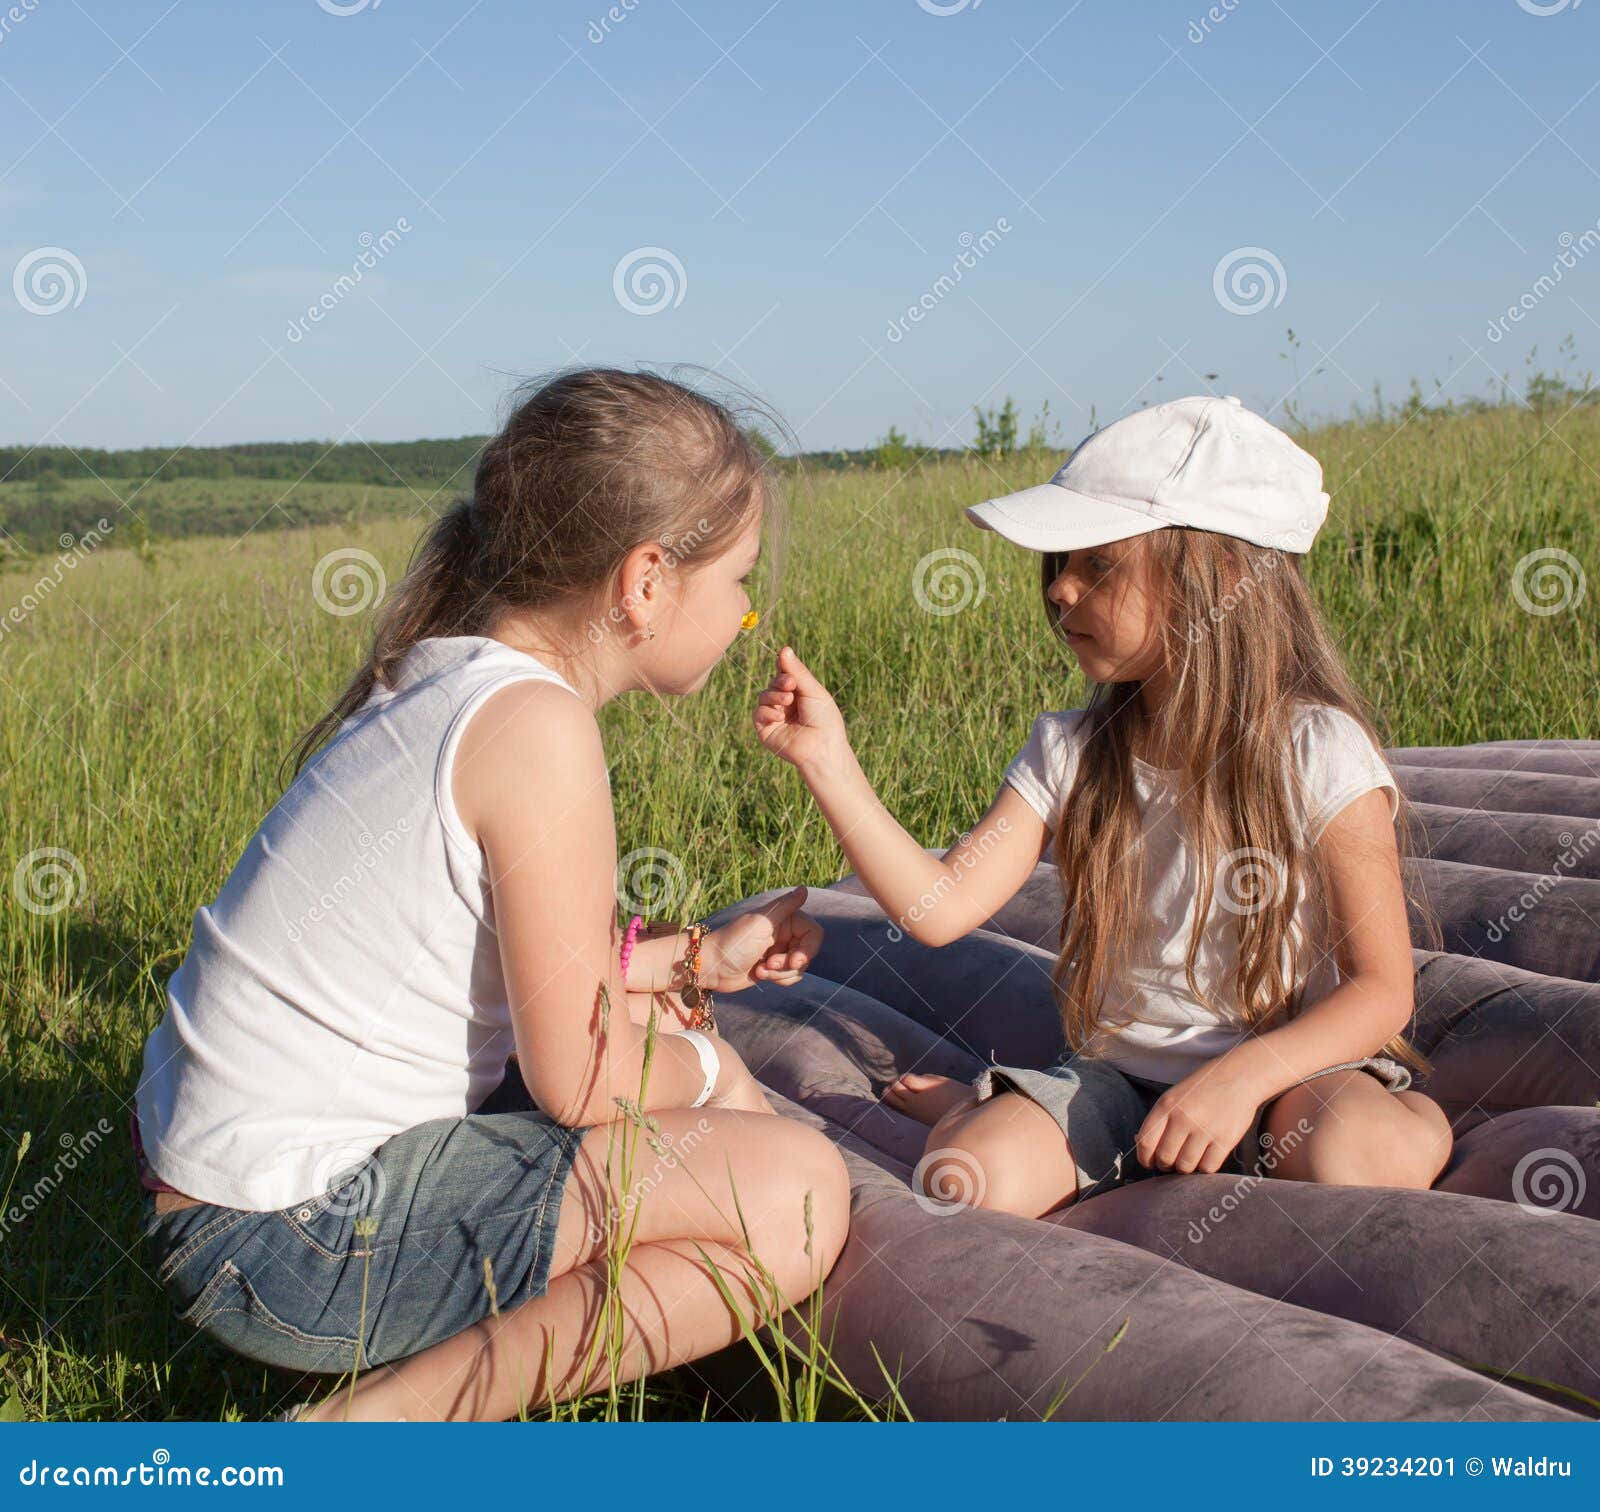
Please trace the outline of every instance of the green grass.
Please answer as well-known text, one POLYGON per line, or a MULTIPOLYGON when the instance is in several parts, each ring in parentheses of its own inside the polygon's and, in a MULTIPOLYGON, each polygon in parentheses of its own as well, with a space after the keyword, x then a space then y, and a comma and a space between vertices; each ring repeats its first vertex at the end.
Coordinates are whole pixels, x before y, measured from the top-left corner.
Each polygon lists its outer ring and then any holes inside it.
MULTIPOLYGON (((275 529, 276 483, 198 481, 155 485, 228 498, 231 519, 269 515, 248 537, 155 541, 134 552, 110 545, 63 569, 47 554, 0 573, 0 854, 7 894, 0 934, 0 1191, 24 1131, 33 1135, 10 1201, 50 1180, 38 1207, 0 1237, 0 1417, 127 1418, 254 1416, 283 1396, 285 1379, 188 1336, 143 1268, 125 1124, 143 1040, 161 1013, 164 983, 187 947, 192 911, 213 897, 264 811, 280 793, 278 762, 353 666, 365 624, 319 610, 310 586, 325 553, 359 545, 397 577, 418 528, 411 492, 318 484, 342 511, 310 529, 275 529), (69 852, 82 873, 69 905, 48 915, 23 910, 13 892, 14 867, 44 846, 69 852), (70 1171, 50 1179, 60 1151, 105 1118, 112 1131, 70 1171), (3 616, 50 576, 57 579, 18 624, 3 616)), ((757 750, 749 710, 781 640, 790 640, 834 689, 883 800, 925 844, 943 844, 981 812, 1037 712, 1076 705, 1084 692, 1048 641, 1036 601, 1035 559, 964 523, 960 505, 1049 475, 1050 460, 942 462, 921 471, 824 473, 795 493, 790 561, 778 596, 697 698, 666 711, 643 697, 621 701, 604 715, 623 852, 654 845, 679 856, 708 910, 769 886, 836 879, 841 854, 792 773, 757 750), (985 592, 961 612, 934 616, 918 606, 912 579, 924 556, 949 547, 972 554, 985 592)), ((1561 418, 1516 409, 1339 426, 1311 438, 1336 497, 1310 568, 1321 603, 1392 744, 1458 743, 1491 738, 1593 737, 1600 659, 1592 596, 1556 615, 1528 614, 1512 592, 1517 563, 1531 551, 1558 546, 1591 570, 1600 562, 1600 410, 1588 406, 1561 418)), ((691 1411, 666 1382, 654 1400, 663 1412, 691 1411)))

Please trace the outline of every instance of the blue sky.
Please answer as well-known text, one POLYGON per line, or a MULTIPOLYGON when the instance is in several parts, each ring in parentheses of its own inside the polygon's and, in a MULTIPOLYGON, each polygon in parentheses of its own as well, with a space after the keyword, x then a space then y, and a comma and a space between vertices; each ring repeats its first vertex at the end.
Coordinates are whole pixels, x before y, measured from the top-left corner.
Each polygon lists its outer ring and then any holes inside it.
POLYGON ((1213 387, 1281 417, 1286 398, 1311 415, 1344 414, 1373 387, 1482 394, 1572 333, 1581 367, 1600 346, 1600 219, 1600 3, 1521 0, 1239 0, 1233 5, 1002 0, 641 0, 624 5, 400 0, 22 0, 0 22, 0 440, 122 446, 457 435, 490 429, 512 378, 572 362, 704 363, 776 405, 807 448, 870 444, 890 426, 947 446, 971 439, 971 406, 1014 396, 1026 421, 1047 399, 1064 442, 1140 403, 1213 387), (1490 325, 1526 295, 1532 306, 1495 341, 1490 325), (1288 327, 1300 336, 1299 382, 1284 354, 1288 327))

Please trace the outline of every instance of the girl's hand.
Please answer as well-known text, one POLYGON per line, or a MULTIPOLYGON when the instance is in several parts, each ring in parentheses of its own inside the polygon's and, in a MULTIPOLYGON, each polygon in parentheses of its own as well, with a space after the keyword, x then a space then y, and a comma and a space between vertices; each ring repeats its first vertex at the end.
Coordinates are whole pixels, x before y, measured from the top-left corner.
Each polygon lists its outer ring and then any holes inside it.
POLYGON ((824 930, 816 919, 800 911, 808 890, 802 885, 708 933, 702 943, 700 980, 710 991, 733 994, 763 980, 786 986, 797 983, 821 946, 824 930))
POLYGON ((1137 1134, 1135 1149, 1139 1160, 1147 1169, 1183 1173, 1219 1171, 1254 1119, 1259 1103, 1255 1087, 1223 1067, 1219 1057, 1168 1088, 1155 1102, 1137 1134))
POLYGON ((830 693, 788 646, 784 646, 778 654, 777 671, 767 689, 759 696, 754 718, 757 737, 769 751, 800 768, 832 760, 849 749, 844 720, 830 693))

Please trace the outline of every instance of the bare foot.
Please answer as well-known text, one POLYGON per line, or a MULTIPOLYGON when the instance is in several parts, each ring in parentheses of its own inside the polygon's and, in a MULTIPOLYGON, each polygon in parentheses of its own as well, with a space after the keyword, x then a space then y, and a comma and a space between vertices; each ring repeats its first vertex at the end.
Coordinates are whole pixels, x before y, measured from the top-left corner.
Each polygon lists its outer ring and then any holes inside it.
POLYGON ((974 1097, 969 1084, 943 1076, 919 1073, 907 1073, 899 1077, 885 1088, 883 1100, 894 1109, 929 1126, 935 1125, 955 1106, 974 1097))

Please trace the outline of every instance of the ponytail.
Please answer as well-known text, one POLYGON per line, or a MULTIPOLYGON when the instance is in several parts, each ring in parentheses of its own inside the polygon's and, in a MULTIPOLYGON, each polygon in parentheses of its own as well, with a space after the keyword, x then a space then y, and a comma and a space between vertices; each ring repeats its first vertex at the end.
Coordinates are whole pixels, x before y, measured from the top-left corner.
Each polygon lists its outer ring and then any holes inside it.
POLYGON ((417 545, 404 577, 381 609, 367 659, 323 717, 304 732, 290 753, 293 775, 297 777, 315 752, 346 720, 361 709, 378 686, 387 687, 408 651, 419 641, 430 637, 472 634, 483 621, 483 596, 476 587, 474 511, 471 500, 463 497, 435 521, 417 545))

